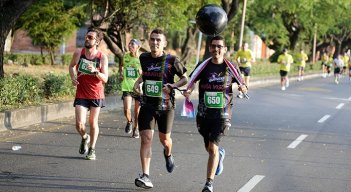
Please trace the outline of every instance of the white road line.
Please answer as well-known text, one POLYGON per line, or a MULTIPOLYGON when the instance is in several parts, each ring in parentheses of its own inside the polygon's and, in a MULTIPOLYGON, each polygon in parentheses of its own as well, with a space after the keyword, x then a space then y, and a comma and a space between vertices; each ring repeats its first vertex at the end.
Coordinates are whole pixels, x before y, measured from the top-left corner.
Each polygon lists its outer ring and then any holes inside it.
POLYGON ((336 109, 341 109, 344 105, 344 103, 340 103, 340 104, 336 106, 336 109))
POLYGON ((351 97, 347 98, 348 99, 342 98, 329 97, 324 99, 335 100, 348 101, 350 101, 351 99, 351 97))
POLYGON ((262 179, 266 176, 262 175, 256 175, 250 179, 244 186, 240 188, 237 192, 250 192, 262 179))
POLYGON ((318 119, 318 123, 322 123, 326 121, 330 116, 331 115, 327 115, 323 116, 319 121, 318 119))
POLYGON ((298 144, 299 145, 308 135, 303 134, 301 135, 286 148, 296 148, 298 144))

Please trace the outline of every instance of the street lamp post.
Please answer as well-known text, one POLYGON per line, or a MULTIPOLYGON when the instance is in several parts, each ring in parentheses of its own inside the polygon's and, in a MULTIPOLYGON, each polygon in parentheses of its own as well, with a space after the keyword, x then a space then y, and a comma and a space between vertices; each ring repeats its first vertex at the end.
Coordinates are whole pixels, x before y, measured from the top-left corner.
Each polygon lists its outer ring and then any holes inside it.
POLYGON ((246 4, 247 0, 244 0, 243 9, 242 17, 241 26, 240 36, 239 43, 239 50, 242 45, 243 39, 244 30, 245 22, 246 8, 246 4))

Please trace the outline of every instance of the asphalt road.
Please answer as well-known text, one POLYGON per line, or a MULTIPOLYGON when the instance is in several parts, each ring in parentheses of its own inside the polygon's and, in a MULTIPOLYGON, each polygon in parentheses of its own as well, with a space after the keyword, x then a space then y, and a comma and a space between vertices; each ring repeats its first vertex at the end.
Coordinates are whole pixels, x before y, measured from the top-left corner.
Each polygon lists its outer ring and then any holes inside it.
MULTIPOLYGON (((281 91, 279 85, 251 89, 250 100, 236 99, 233 114, 232 127, 220 144, 226 149, 223 174, 215 178, 215 192, 229 192, 233 191, 250 192, 351 192, 351 127, 350 122, 351 106, 351 85, 344 77, 339 85, 334 84, 331 77, 326 79, 319 78, 300 82, 293 81, 287 91, 281 91)), ((97 161, 84 160, 78 153, 80 139, 75 130, 73 118, 62 119, 20 129, 0 133, 0 191, 101 191, 116 191, 120 192, 145 191, 134 186, 134 180, 141 171, 139 156, 140 140, 132 138, 124 133, 125 122, 121 109, 102 113, 100 117, 100 135, 97 145, 97 161), (15 151, 10 149, 15 145, 20 145, 22 149, 15 151)), ((178 107, 172 134, 174 145, 173 151, 177 169, 171 174, 167 173, 161 147, 156 132, 153 145, 153 158, 151 164, 151 178, 155 187, 147 191, 162 192, 194 192, 201 191, 206 177, 206 165, 208 156, 204 149, 202 139, 195 127, 195 119, 180 117, 180 107, 178 107)), ((183 102, 178 99, 178 106, 183 102)))

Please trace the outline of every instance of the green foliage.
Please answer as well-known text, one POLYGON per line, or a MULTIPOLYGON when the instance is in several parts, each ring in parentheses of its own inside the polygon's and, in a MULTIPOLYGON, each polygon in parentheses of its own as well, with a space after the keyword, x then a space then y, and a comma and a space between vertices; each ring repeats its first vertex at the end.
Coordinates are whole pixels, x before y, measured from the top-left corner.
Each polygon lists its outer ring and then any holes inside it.
POLYGON ((70 96, 74 95, 75 91, 75 89, 68 75, 59 75, 51 73, 49 74, 47 74, 44 78, 43 91, 44 89, 44 96, 47 98, 56 98, 64 96, 70 96))
MULTIPOLYGON (((20 54, 13 53, 9 54, 5 54, 4 57, 4 63, 8 63, 9 60, 11 60, 16 63, 21 64, 25 64, 23 63, 34 65, 45 65, 50 63, 50 60, 49 55, 45 54, 44 55, 30 54, 20 54)), ((62 56, 61 54, 62 64, 65 65, 69 65, 71 60, 72 60, 73 55, 71 54, 63 54, 62 56)))
POLYGON ((30 61, 31 61, 33 57, 35 57, 34 55, 30 54, 5 54, 4 57, 4 63, 6 63, 10 60, 14 62, 15 63, 21 64, 26 63, 30 63, 30 61))
MULTIPOLYGON (((43 77, 42 79, 28 75, 24 75, 10 76, 0 79, 0 111, 27 106, 33 105, 37 105, 42 104, 45 100, 53 101, 58 101, 64 98, 74 96, 76 89, 72 84, 70 77, 66 75, 50 73, 43 77)), ((121 83, 116 74, 109 77, 109 82, 105 85, 105 94, 115 94, 120 93, 121 87, 121 83)))
POLYGON ((69 65, 73 57, 73 55, 71 54, 65 54, 61 55, 61 57, 63 66, 64 65, 69 65))
POLYGON ((17 25, 27 31, 29 36, 31 37, 35 45, 40 45, 52 51, 60 45, 64 40, 67 37, 79 26, 81 22, 80 20, 84 18, 84 12, 83 12, 85 4, 66 9, 62 0, 40 0, 28 9, 20 18, 17 25))
POLYGON ((20 75, 18 76, 8 77, 0 79, 0 91, 1 89, 0 96, 0 110, 5 109, 10 106, 27 105, 37 104, 42 101, 42 97, 43 93, 41 88, 39 79, 28 75, 20 75))
POLYGON ((108 81, 105 85, 105 93, 108 94, 115 94, 120 93, 121 89, 121 82, 116 74, 111 74, 113 75, 109 76, 108 81))

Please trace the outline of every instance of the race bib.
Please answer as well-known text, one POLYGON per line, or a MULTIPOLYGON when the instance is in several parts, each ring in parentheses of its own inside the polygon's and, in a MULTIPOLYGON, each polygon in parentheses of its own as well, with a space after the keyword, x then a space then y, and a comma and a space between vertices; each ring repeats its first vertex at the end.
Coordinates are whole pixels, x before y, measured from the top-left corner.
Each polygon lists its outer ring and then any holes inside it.
POLYGON ((91 65, 95 67, 96 69, 97 64, 96 62, 87 60, 88 59, 81 58, 83 59, 80 59, 78 70, 79 72, 87 74, 93 74, 88 68, 89 65, 91 65))
POLYGON ((128 78, 132 78, 133 79, 137 78, 137 70, 136 69, 131 67, 127 67, 125 71, 126 73, 126 77, 128 78))
POLYGON ((245 58, 240 58, 240 63, 244 63, 243 64, 247 62, 247 59, 245 58))
POLYGON ((223 108, 224 106, 224 96, 223 92, 205 92, 204 99, 205 103, 205 106, 209 108, 223 108))
POLYGON ((162 93, 162 81, 158 81, 146 80, 145 83, 145 92, 146 96, 153 97, 161 97, 162 93))

